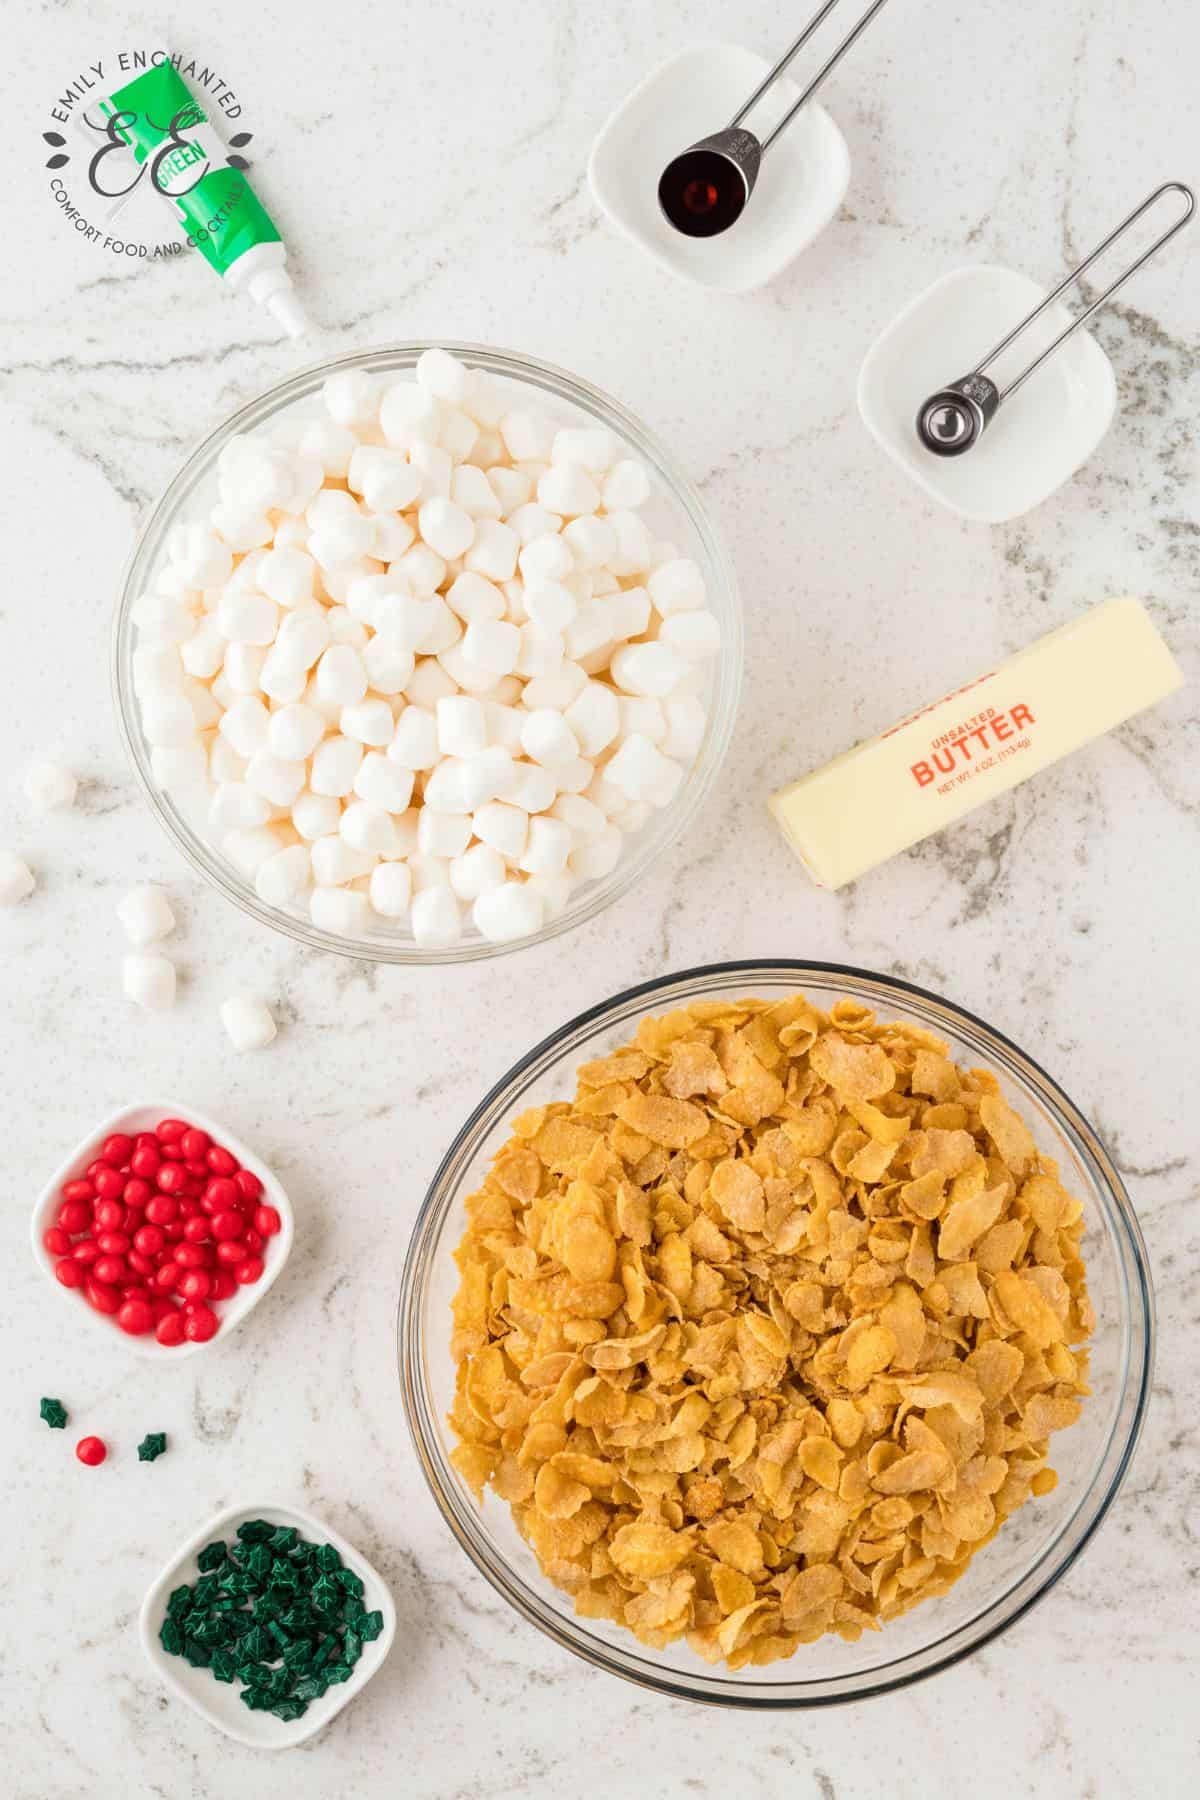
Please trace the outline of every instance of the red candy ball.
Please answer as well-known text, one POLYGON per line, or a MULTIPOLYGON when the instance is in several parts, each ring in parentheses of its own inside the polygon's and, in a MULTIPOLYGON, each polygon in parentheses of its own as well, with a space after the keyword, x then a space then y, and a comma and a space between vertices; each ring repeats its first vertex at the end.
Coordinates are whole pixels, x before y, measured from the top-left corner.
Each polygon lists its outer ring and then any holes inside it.
POLYGON ((161 1156, 157 1144, 139 1144, 130 1158, 131 1176, 151 1182, 156 1176, 161 1164, 161 1156))
POLYGON ((97 1241, 102 1252, 107 1256, 118 1256, 123 1257, 131 1247, 131 1238, 121 1230, 112 1230, 99 1233, 97 1237, 97 1241))
POLYGON ((147 1201, 145 1208, 145 1216, 148 1222, 157 1226, 167 1226, 177 1219, 179 1208, 179 1202, 171 1196, 159 1193, 147 1201))
POLYGON ((101 1438, 94 1436, 85 1436, 77 1443, 75 1452, 78 1459, 87 1466, 97 1466, 105 1460, 108 1449, 101 1438))
POLYGON ((94 1209, 94 1222, 97 1230, 107 1232, 120 1230, 124 1222, 125 1208, 118 1200, 107 1199, 101 1201, 94 1209))
POLYGON ((71 1247, 71 1241, 70 1234, 59 1226, 52 1226, 43 1231, 43 1244, 48 1253, 55 1256, 65 1256, 69 1254, 71 1247))
POLYGON ((154 1278, 154 1286, 160 1291, 166 1293, 174 1291, 183 1272, 181 1268, 174 1260, 159 1263, 154 1278))
POLYGON ((245 1243, 240 1240, 227 1240, 216 1243, 215 1253, 218 1263, 225 1266, 232 1267, 244 1260, 247 1253, 245 1243))
POLYGON ((262 1259, 255 1256, 247 1259, 234 1267, 233 1273, 239 1285, 249 1285, 258 1281, 263 1274, 264 1266, 262 1259))
POLYGON ((192 1127, 185 1131, 180 1140, 185 1156, 189 1160, 205 1158, 212 1141, 207 1132, 197 1127, 192 1127))
POLYGON ((185 1338, 194 1342, 206 1342, 214 1336, 219 1326, 219 1320, 211 1308, 201 1302, 195 1305, 185 1318, 183 1329, 185 1338))
POLYGON ((259 1255, 263 1249, 264 1241, 260 1233, 253 1229, 245 1230, 242 1241, 247 1252, 252 1255, 259 1255))
POLYGON ((118 1326, 129 1335, 145 1335, 153 1329, 154 1321, 152 1306, 148 1299, 137 1297, 127 1297, 116 1315, 118 1326))
POLYGON ((253 1218, 254 1229, 264 1238, 277 1234, 282 1229, 282 1221, 280 1213, 274 1206, 265 1204, 257 1206, 253 1218))
POLYGON ((238 1191, 246 1201, 255 1202, 260 1198, 264 1191, 263 1184, 256 1175, 246 1168, 240 1168, 233 1178, 238 1191))
POLYGON ((229 1177, 235 1174, 239 1165, 236 1158, 226 1149, 220 1145, 212 1144, 206 1154, 207 1166, 214 1176, 229 1177))
POLYGON ((152 1223, 143 1226, 136 1232, 133 1241, 137 1252, 146 1257, 156 1256, 163 1248, 166 1241, 164 1233, 160 1227, 152 1223))
POLYGON ((82 1286, 85 1278, 83 1266, 68 1256, 59 1261, 55 1267, 56 1278, 65 1287, 74 1289, 82 1286))
POLYGON ((76 1179, 67 1182, 61 1190, 63 1199, 69 1202, 90 1203, 95 1197, 95 1189, 93 1181, 89 1179, 76 1179))
POLYGON ((67 1199, 59 1207, 56 1215, 57 1225, 68 1233, 75 1234, 84 1231, 92 1221, 92 1210, 90 1202, 79 1199, 67 1199))
POLYGON ((155 1178, 156 1183, 161 1193, 176 1194, 186 1185, 188 1177, 186 1171, 179 1163, 167 1161, 158 1168, 155 1178))
POLYGON ((119 1309, 122 1297, 116 1287, 104 1283, 96 1279, 90 1278, 85 1283, 85 1296, 95 1310, 107 1314, 115 1314, 119 1309))
POLYGON ((83 1265, 93 1264, 101 1254, 99 1246, 93 1238, 87 1237, 81 1239, 73 1245, 71 1255, 78 1262, 83 1265))
POLYGON ((208 1241, 213 1234, 210 1220, 202 1214, 197 1214, 187 1219, 184 1224, 183 1234, 184 1240, 190 1244, 200 1244, 208 1241))
POLYGON ((228 1299, 236 1292, 237 1284, 234 1275, 228 1267, 222 1266, 213 1271, 211 1278, 212 1283, 209 1298, 215 1301, 228 1299))
POLYGON ((134 1139, 125 1133, 114 1133, 105 1140, 100 1153, 102 1160, 113 1167, 118 1169, 129 1160, 134 1148, 134 1139))
POLYGON ((99 1198, 103 1201, 119 1200, 124 1192, 126 1178, 118 1169, 105 1165, 95 1176, 93 1184, 99 1198))
POLYGON ((184 1318, 177 1308, 171 1305, 170 1309, 159 1317, 155 1326, 155 1335, 158 1343, 167 1347, 179 1346, 184 1340, 184 1318))
POLYGON ((144 1208, 154 1195, 155 1190, 148 1181, 134 1175, 126 1179, 122 1196, 126 1206, 144 1208))
POLYGON ((144 1278, 150 1277, 154 1274, 156 1267, 155 1259, 136 1250, 129 1250, 126 1259, 131 1269, 144 1278))
POLYGON ((213 1214, 211 1221, 212 1236, 219 1241, 231 1240, 240 1238, 245 1228, 245 1221, 239 1213, 231 1209, 213 1214))
POLYGON ((155 1129, 155 1134, 159 1140, 165 1143, 181 1139, 190 1128, 185 1121, 174 1118, 168 1118, 159 1122, 155 1129))
POLYGON ((200 1268, 193 1268, 186 1271, 178 1283, 178 1291, 186 1301, 202 1301, 208 1298, 211 1291, 211 1280, 207 1270, 200 1268))
POLYGON ((210 1259, 210 1252, 207 1246, 184 1242, 174 1250, 174 1259, 181 1268, 190 1269, 202 1268, 207 1265, 210 1259))
POLYGON ((127 1268, 122 1255, 102 1254, 93 1265, 93 1278, 99 1283, 116 1286, 127 1280, 127 1268))

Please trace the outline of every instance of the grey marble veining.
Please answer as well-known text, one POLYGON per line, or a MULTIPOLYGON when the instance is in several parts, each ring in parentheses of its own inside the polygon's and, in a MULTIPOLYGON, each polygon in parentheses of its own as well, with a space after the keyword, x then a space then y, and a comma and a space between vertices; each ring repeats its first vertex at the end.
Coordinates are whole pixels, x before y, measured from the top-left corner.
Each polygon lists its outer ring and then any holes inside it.
POLYGON ((1097 324, 1122 393, 1115 427, 1080 477, 1028 518, 988 530, 941 513, 876 453, 856 417, 853 382, 866 345, 904 301, 960 261, 999 261, 1049 281, 1162 179, 1196 177, 1198 24, 1184 0, 1120 9, 1090 1, 889 8, 828 87, 855 165, 845 208, 811 251, 762 294, 731 299, 673 283, 598 219, 583 174, 594 129, 653 62, 693 42, 730 36, 770 53, 798 28, 782 0, 418 5, 221 0, 169 20, 240 89, 261 193, 284 229, 317 330, 297 347, 190 258, 133 270, 74 237, 50 204, 41 138, 52 97, 77 67, 162 28, 158 15, 69 1, 32 10, 4 52, 9 169, 0 362, 6 400, 3 840, 36 866, 38 895, 1 919, 8 1215, 6 1558, 1 1572, 4 1790, 17 1800, 288 1795, 484 1800, 576 1794, 812 1800, 1175 1798, 1198 1780, 1193 1674, 1200 1463, 1194 1392, 1198 1281, 1196 1006, 1200 328, 1200 229, 1184 235, 1097 324), (481 1092, 564 1015, 633 980, 707 960, 758 953, 845 960, 932 985, 1031 1048, 1094 1119, 1126 1174, 1154 1260, 1161 1336, 1154 1405, 1135 1465, 1107 1524, 1056 1591, 984 1653, 931 1682, 848 1713, 733 1717, 665 1702, 589 1671, 518 1621, 467 1564, 433 1509, 405 1437, 394 1367, 394 1311, 407 1230, 443 1148, 481 1092), (406 973, 314 956, 263 932, 194 880, 141 805, 115 735, 106 679, 111 596, 135 529, 192 444, 237 403, 306 360, 374 342, 426 336, 469 337, 539 353, 607 387, 659 431, 700 483, 739 570, 749 640, 744 703, 728 763, 704 817, 639 890, 580 933, 486 968, 406 973), (258 1314, 227 1345, 173 1370, 89 1351, 33 1271, 25 1245, 29 1205, 64 1148, 111 1108, 152 1091, 187 1099, 257 1145, 291 1188, 300 1227, 292 1263, 258 1314), (765 814, 765 793, 1109 594, 1143 594, 1193 685, 1054 771, 837 895, 813 890, 765 814), (133 1623, 144 1588, 180 1537, 219 1505, 256 1494, 295 1498, 357 1541, 393 1584, 401 1630, 390 1664, 327 1733, 281 1763, 226 1742, 161 1691, 140 1657, 133 1623), (169 1016, 133 1015, 120 997, 116 900, 133 879, 163 881, 179 913, 180 1004, 169 1016), (265 1056, 236 1060, 216 1018, 221 999, 246 984, 275 998, 282 1032, 265 1056), (84 783, 74 814, 33 819, 18 784, 35 746, 71 765, 84 783), (113 1445, 102 1470, 81 1469, 70 1448, 89 1429, 113 1445), (61 1436, 36 1420, 40 1393, 61 1393, 73 1416, 61 1436), (136 1464, 136 1440, 161 1427, 172 1450, 152 1467, 136 1464))

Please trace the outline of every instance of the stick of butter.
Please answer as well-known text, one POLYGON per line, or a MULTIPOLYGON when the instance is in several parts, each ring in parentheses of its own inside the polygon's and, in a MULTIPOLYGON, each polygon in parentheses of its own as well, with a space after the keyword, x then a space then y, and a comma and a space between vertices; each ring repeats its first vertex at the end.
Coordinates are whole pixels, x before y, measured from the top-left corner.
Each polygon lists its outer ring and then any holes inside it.
POLYGON ((1025 780, 1180 687, 1184 676, 1138 599, 1127 597, 1108 601, 1014 655, 1011 659, 773 795, 768 805, 790 843, 817 884, 836 889, 1025 780))

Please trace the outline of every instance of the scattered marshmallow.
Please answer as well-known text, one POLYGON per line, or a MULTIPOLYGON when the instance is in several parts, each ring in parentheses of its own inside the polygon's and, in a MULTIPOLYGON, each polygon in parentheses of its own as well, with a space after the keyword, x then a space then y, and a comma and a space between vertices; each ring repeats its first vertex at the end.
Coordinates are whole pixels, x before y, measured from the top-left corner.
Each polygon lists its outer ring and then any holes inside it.
POLYGON ((125 995, 138 1006, 148 1010, 166 1010, 174 1004, 176 996, 176 972, 174 964, 165 956, 158 954, 130 953, 122 961, 122 979, 125 995))
POLYGON ((0 905, 9 906, 18 904, 34 892, 36 885, 35 879, 27 864, 13 853, 7 850, 0 850, 0 905))
POLYGON ((39 762, 30 767, 24 778, 24 791, 31 805, 42 812, 68 809, 74 805, 77 792, 77 784, 75 776, 61 766, 48 762, 39 762))
POLYGON ((131 890, 117 906, 117 916, 130 942, 140 947, 169 935, 175 929, 176 920, 168 899, 161 888, 151 885, 143 885, 131 890))
POLYGON ((220 1008, 221 1021, 234 1048, 240 1053, 266 1048, 277 1036, 277 1026, 269 1008, 264 1000, 257 996, 246 994, 238 994, 225 1001, 220 1008))

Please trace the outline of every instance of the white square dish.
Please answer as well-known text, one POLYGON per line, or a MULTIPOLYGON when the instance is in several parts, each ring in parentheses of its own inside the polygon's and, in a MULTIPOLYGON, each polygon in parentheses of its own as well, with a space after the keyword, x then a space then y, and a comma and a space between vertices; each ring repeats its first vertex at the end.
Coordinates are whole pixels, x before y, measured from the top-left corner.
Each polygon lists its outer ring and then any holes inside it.
POLYGON ((217 1514, 181 1546, 149 1589, 139 1614, 139 1635, 146 1658, 167 1687, 206 1721, 248 1747, 284 1750, 301 1744, 323 1729, 378 1671, 392 1646, 396 1628, 395 1606, 387 1586, 375 1568, 344 1537, 323 1522, 287 1506, 265 1503, 236 1505, 217 1514), (383 1613, 383 1630, 376 1640, 366 1644, 350 1678, 311 1702, 301 1718, 286 1722, 267 1712, 249 1710, 240 1699, 241 1684, 218 1682, 208 1668, 194 1667, 181 1656, 167 1654, 159 1639, 171 1590, 181 1584, 191 1585, 198 1577, 194 1555, 211 1539, 234 1536, 240 1523, 256 1518, 297 1530, 310 1541, 332 1543, 346 1565, 364 1581, 364 1606, 383 1613))
MULTIPOLYGON (((937 390, 973 371, 992 347, 1042 300, 1045 290, 1024 274, 995 265, 958 268, 937 280, 884 329, 864 358, 858 381, 858 406, 867 429, 889 456, 926 492, 956 514, 976 522, 1001 523, 1031 511, 1078 471, 1104 437, 1116 408, 1116 381, 1110 361, 1093 337, 1079 330, 1001 408, 976 445, 958 457, 940 457, 920 444, 915 421, 922 402, 937 390)), ((1062 331, 1073 315, 1057 303, 1027 328, 986 371, 1002 388, 1062 331)))
MULTIPOLYGON (((706 239, 691 238, 675 230, 662 215, 658 199, 658 182, 667 163, 694 142, 724 127, 771 67, 766 59, 736 44, 714 44, 688 49, 657 67, 611 116, 594 142, 589 162, 589 181, 596 201, 615 225, 674 275, 721 291, 742 293, 765 285, 813 241, 838 210, 849 184, 850 160, 845 140, 830 115, 814 101, 808 104, 764 158, 754 191, 741 217, 724 234, 706 239)), ((761 140, 801 92, 786 76, 777 81, 744 122, 761 140)))
POLYGON ((260 1302, 283 1270, 294 1241, 294 1214, 287 1192, 267 1166, 225 1127, 185 1105, 172 1101, 143 1103, 119 1110, 92 1129, 57 1169, 36 1200, 31 1219, 31 1242, 34 1259, 60 1297, 87 1329, 102 1331, 107 1338, 146 1358, 176 1361, 221 1344, 260 1302), (82 1175, 107 1136, 116 1132, 136 1133, 151 1130, 160 1119, 179 1117, 201 1129, 230 1152, 264 1184, 264 1201, 277 1208, 282 1227, 267 1243, 263 1255, 264 1272, 257 1283, 241 1286, 229 1299, 219 1302, 220 1330, 209 1340, 170 1346, 160 1345, 153 1335, 130 1337, 110 1317, 94 1311, 80 1291, 62 1287, 55 1274, 56 1258, 46 1250, 42 1234, 54 1222, 63 1183, 82 1175))

